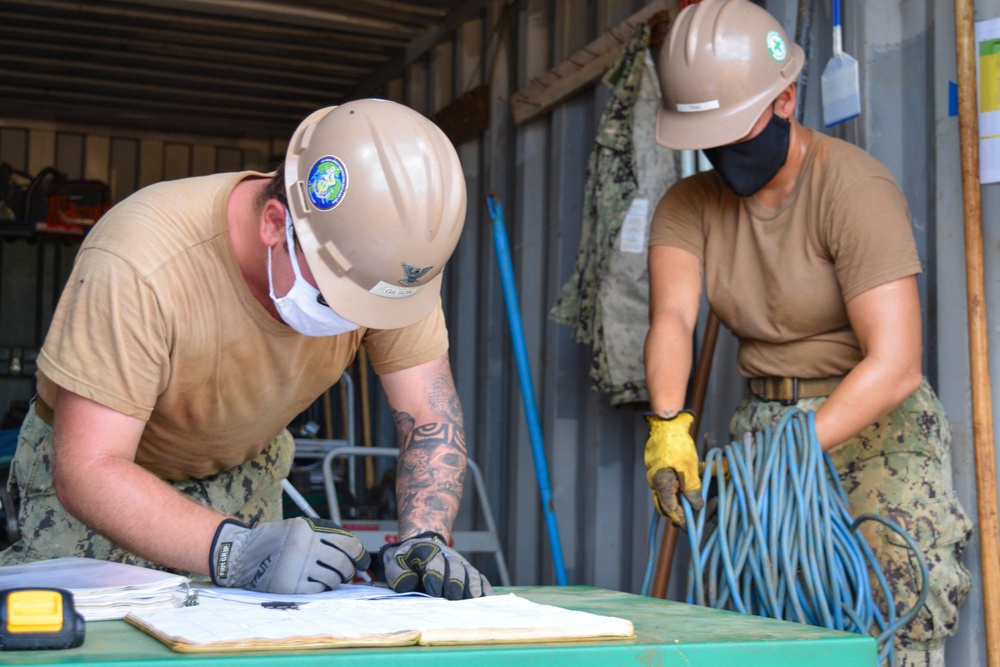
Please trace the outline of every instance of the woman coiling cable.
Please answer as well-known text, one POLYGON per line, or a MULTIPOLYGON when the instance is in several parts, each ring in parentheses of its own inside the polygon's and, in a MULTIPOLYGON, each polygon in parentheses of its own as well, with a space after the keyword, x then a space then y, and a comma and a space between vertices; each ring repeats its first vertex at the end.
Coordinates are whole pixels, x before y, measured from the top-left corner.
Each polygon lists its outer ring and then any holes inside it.
MULTIPOLYGON (((805 49, 789 39, 779 18, 750 0, 702 0, 678 13, 656 58, 661 92, 656 143, 675 150, 701 150, 713 167, 672 183, 655 208, 648 231, 649 325, 643 357, 649 394, 649 433, 644 454, 648 482, 659 510, 679 526, 685 522, 681 494, 697 509, 703 500, 697 450, 689 429, 696 332, 706 305, 737 341, 735 367, 747 388, 729 415, 729 441, 776 426, 790 406, 815 411, 816 436, 833 461, 854 514, 876 513, 896 519, 914 534, 930 565, 929 592, 917 615, 894 633, 894 656, 903 665, 944 665, 945 644, 958 628, 959 608, 971 589, 971 575, 961 560, 974 528, 952 484, 950 427, 945 409, 923 372, 925 359, 919 277, 924 270, 905 194, 887 166, 857 147, 798 122, 795 111, 801 106, 799 75, 807 61, 805 49)), ((861 527, 892 591, 898 614, 918 604, 921 592, 911 551, 897 534, 879 523, 861 527)), ((792 590, 761 593, 761 603, 824 622, 867 612, 837 605, 821 562, 792 584, 792 590), (800 596, 817 596, 816 608, 799 602, 800 596)), ((823 546, 802 524, 821 520, 805 514, 782 519, 798 552, 823 546)), ((773 562, 747 560, 748 577, 775 578, 782 572, 781 553, 767 553, 773 562)), ((751 604, 739 587, 719 591, 730 601, 751 604)), ((803 480, 825 466, 816 459, 796 474, 803 480)), ((785 515, 769 505, 757 519, 775 522, 785 515)), ((738 532, 757 530, 746 515, 731 530, 738 532)), ((726 512, 743 510, 735 490, 726 512)), ((786 496, 794 502, 805 489, 786 488, 786 496)), ((885 608, 878 580, 872 580, 879 606, 885 608)), ((847 540, 831 528, 830 546, 847 540)), ((720 554, 714 565, 724 574, 726 564, 720 554)))

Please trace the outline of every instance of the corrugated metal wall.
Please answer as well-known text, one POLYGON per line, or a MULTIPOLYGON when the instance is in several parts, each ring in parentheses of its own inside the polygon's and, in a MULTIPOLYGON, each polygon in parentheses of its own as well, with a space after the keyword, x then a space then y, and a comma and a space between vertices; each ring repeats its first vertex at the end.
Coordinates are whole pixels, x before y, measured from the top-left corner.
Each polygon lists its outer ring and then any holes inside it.
MULTIPOLYGON (((469 226, 450 274, 446 296, 453 333, 453 358, 470 428, 470 449, 486 471, 516 584, 553 583, 554 578, 503 308, 503 298, 481 195, 490 187, 503 192, 527 340, 570 582, 638 592, 643 578, 650 506, 640 458, 646 430, 638 414, 610 408, 607 400, 589 389, 589 351, 571 340, 569 330, 548 320, 546 315, 573 266, 579 242, 585 166, 607 94, 600 85, 584 90, 545 116, 519 127, 513 124, 506 101, 519 88, 640 8, 643 2, 532 0, 516 3, 510 32, 492 75, 491 129, 480 139, 460 146, 471 186, 469 226)), ((865 148, 889 167, 909 200, 924 271, 918 282, 924 311, 925 370, 945 404, 952 424, 955 483, 967 511, 976 516, 961 199, 956 112, 951 104, 956 80, 954 4, 897 0, 893 2, 844 2, 845 49, 861 62, 863 108, 860 119, 827 131, 865 148)), ((464 25, 453 45, 442 46, 389 88, 388 95, 432 114, 448 97, 484 80, 467 78, 477 67, 501 12, 498 0, 482 23, 464 25)), ((734 369, 735 339, 725 330, 720 335, 702 423, 703 439, 726 440, 728 416, 744 388, 734 369)), ((804 123, 821 128, 819 76, 831 53, 830 3, 813 1, 812 34, 804 123)), ((948 645, 949 664, 984 665, 982 594, 975 583, 956 636, 948 645)), ((995 313, 997 225, 1000 218, 997 185, 983 187, 983 219, 990 310, 995 313)), ((802 4, 797 0, 770 0, 763 3, 794 36, 802 4)), ((687 555, 680 545, 668 597, 681 597, 687 555)), ((999 0, 978 1, 977 21, 1000 16, 999 0)), ((965 556, 976 583, 980 573, 978 536, 965 556)), ((1000 340, 991 327, 993 347, 1000 340)))
MULTIPOLYGON (((464 23, 451 40, 436 47, 377 93, 431 115, 467 89, 490 82, 490 130, 458 147, 469 182, 469 215, 463 239, 448 270, 444 297, 451 335, 453 365, 466 416, 471 454, 483 470, 514 584, 554 584, 555 575, 513 356, 503 295, 484 197, 486 190, 497 190, 503 201, 525 332, 569 582, 638 591, 644 564, 650 510, 640 457, 645 429, 639 413, 612 409, 604 398, 589 389, 589 352, 571 340, 568 328, 550 322, 548 312, 574 264, 579 243, 585 167, 606 96, 602 86, 590 86, 540 119, 515 128, 508 103, 512 92, 642 8, 645 2, 612 0, 584 3, 564 1, 491 3, 481 18, 464 23)), ((154 181, 241 168, 268 168, 270 156, 281 153, 285 145, 164 135, 132 134, 103 128, 67 127, 6 118, 0 126, 0 160, 32 174, 52 165, 74 178, 98 179, 111 184, 114 202, 154 181)), ((62 248, 56 267, 42 268, 24 241, 4 244, 0 264, 5 293, 19 279, 33 286, 44 271, 49 289, 43 302, 23 298, 4 305, 3 317, 13 323, 29 308, 44 319, 28 333, 11 324, 0 328, 1 344, 38 348, 75 251, 74 242, 48 240, 37 247, 62 248)), ((394 444, 395 434, 383 403, 376 412, 375 444, 394 444)), ((465 526, 480 520, 470 492, 460 522, 465 526)))
POLYGON ((641 9, 645 3, 608 0, 588 2, 535 0, 516 3, 508 12, 496 1, 482 19, 464 24, 452 43, 441 45, 386 87, 385 95, 430 115, 476 84, 490 83, 490 124, 488 132, 458 147, 469 181, 469 214, 462 240, 446 274, 445 301, 451 332, 453 365, 466 416, 470 453, 483 469, 515 584, 555 583, 555 572, 513 353, 490 219, 484 203, 485 192, 496 189, 502 199, 524 330, 568 580, 622 590, 639 590, 643 570, 650 511, 640 457, 645 431, 640 413, 612 409, 604 398, 589 389, 589 350, 571 341, 569 329, 548 320, 548 312, 573 268, 580 240, 585 168, 607 94, 601 86, 587 87, 547 115, 515 127, 508 103, 512 93, 641 9))
MULTIPOLYGON (((444 297, 451 335, 453 368, 464 405, 470 453, 482 468, 515 584, 553 584, 555 577, 508 328, 502 289, 484 196, 492 188, 502 195, 525 333, 569 582, 637 592, 643 581, 651 507, 640 456, 647 431, 639 413, 610 407, 607 398, 589 389, 590 350, 572 341, 569 329, 548 319, 548 312, 572 270, 580 241, 586 164, 607 95, 602 85, 588 87, 537 120, 516 127, 508 103, 514 92, 641 8, 641 0, 520 0, 505 13, 503 0, 494 0, 481 18, 463 24, 454 36, 417 61, 379 93, 431 115, 477 83, 490 83, 490 123, 487 132, 458 146, 469 184, 469 212, 464 236, 446 274, 444 297)), ((955 434, 955 479, 966 508, 975 515, 965 300, 961 189, 958 167, 957 120, 949 109, 949 81, 955 81, 953 6, 928 0, 845 4, 845 49, 861 62, 864 107, 861 119, 836 130, 887 163, 910 201, 925 272, 920 282, 925 311, 926 368, 949 412, 955 434)), ((178 137, 119 137, 84 129, 4 125, 0 134, 0 159, 35 171, 50 164, 85 177, 108 179, 119 194, 157 179, 246 165, 261 168, 282 145, 203 145, 178 137)), ((728 413, 743 390, 732 363, 735 345, 730 333, 721 332, 703 420, 703 431, 725 439, 728 413)), ((829 7, 816 1, 805 124, 819 126, 819 72, 829 57, 829 7)), ((974 587, 957 637, 948 646, 954 664, 983 665, 981 593, 974 587)), ((988 288, 995 306, 998 199, 996 185, 984 187, 983 220, 986 228, 988 288)), ((794 35, 798 0, 772 0, 765 4, 794 35)), ((376 444, 391 445, 395 436, 384 405, 377 406, 376 444)), ((24 264, 12 264, 5 248, 0 269, 4 287, 23 279, 24 264)), ((675 562, 670 597, 679 597, 685 561, 683 545, 675 562)), ((983 0, 977 19, 1000 16, 1000 0, 983 0)), ((14 330, 16 316, 5 302, 0 313, 0 331, 14 330)), ((465 526, 477 521, 469 492, 459 521, 465 526)), ((965 561, 978 579, 978 545, 973 543, 965 561)))
MULTIPOLYGON (((16 171, 15 181, 23 186, 52 167, 71 180, 99 180, 109 185, 112 201, 119 201, 141 187, 161 180, 244 168, 266 168, 272 148, 265 142, 242 142, 170 135, 140 134, 89 127, 69 127, 35 122, 31 119, 4 119, 0 124, 0 161, 16 171)), ((79 237, 29 233, 29 227, 12 225, 0 231, 0 415, 6 413, 14 401, 25 401, 31 397, 34 386, 35 359, 49 325, 56 301, 68 275, 79 244, 79 237)), ((10 417, 19 423, 16 413, 10 417)))

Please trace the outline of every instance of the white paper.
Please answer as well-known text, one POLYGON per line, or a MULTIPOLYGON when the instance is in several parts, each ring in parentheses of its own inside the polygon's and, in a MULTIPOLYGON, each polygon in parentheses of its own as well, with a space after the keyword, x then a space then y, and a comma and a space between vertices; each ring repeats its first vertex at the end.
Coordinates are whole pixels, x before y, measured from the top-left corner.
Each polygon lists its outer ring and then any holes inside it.
POLYGON ((534 603, 511 594, 451 602, 438 598, 410 598, 379 600, 332 600, 312 602, 294 610, 272 609, 216 598, 203 598, 198 606, 159 611, 134 611, 125 619, 173 646, 181 645, 187 650, 199 646, 281 646, 293 639, 296 649, 335 641, 342 646, 477 643, 634 636, 631 621, 534 603))
POLYGON ((407 597, 429 598, 427 594, 418 592, 398 593, 390 589, 376 586, 359 584, 343 584, 337 588, 326 592, 310 594, 294 594, 284 595, 240 589, 198 585, 196 588, 199 598, 204 597, 216 598, 259 605, 264 602, 289 602, 301 605, 311 602, 322 601, 332 601, 356 599, 387 599, 407 597))
POLYGON ((624 253, 646 253, 646 241, 649 222, 649 200, 643 197, 637 197, 632 201, 624 219, 619 235, 619 250, 624 253))
POLYGON ((189 580, 184 576, 132 565, 85 558, 60 558, 18 565, 0 567, 0 589, 41 587, 66 589, 72 593, 75 608, 87 621, 117 619, 123 618, 131 608, 175 608, 183 598, 189 580))
POLYGON ((977 59, 978 123, 979 134, 980 180, 982 184, 1000 182, 1000 18, 977 22, 975 26, 975 35, 977 59))

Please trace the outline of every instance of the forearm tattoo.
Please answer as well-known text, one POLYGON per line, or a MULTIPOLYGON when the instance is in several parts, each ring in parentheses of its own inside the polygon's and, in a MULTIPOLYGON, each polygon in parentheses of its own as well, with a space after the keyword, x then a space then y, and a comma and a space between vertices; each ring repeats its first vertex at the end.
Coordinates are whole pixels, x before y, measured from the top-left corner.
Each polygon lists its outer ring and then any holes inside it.
POLYGON ((396 486, 399 518, 399 533, 401 540, 424 531, 437 531, 449 537, 461 500, 465 480, 467 454, 461 407, 449 372, 445 371, 433 381, 428 401, 438 421, 418 424, 413 416, 406 412, 391 410, 399 437, 401 453, 398 465, 396 486))

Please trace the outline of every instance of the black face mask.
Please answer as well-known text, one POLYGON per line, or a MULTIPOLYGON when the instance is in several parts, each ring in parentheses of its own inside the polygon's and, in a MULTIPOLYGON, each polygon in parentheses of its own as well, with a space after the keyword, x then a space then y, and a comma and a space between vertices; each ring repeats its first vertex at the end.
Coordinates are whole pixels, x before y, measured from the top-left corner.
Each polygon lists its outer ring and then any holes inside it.
POLYGON ((786 162, 790 138, 790 122, 773 114, 770 120, 762 132, 752 139, 737 143, 702 150, 725 184, 739 196, 748 197, 756 193, 772 179, 786 162))

